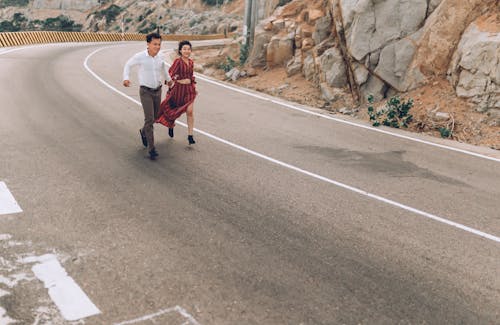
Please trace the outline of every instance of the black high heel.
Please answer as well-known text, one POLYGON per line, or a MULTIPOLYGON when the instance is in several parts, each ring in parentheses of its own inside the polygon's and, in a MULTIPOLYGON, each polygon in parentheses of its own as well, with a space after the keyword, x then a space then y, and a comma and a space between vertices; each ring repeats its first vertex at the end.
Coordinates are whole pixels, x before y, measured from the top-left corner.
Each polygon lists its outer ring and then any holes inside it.
POLYGON ((192 135, 188 135, 188 139, 189 145, 195 144, 196 143, 192 135))
POLYGON ((168 133, 171 139, 172 138, 174 137, 174 129, 172 128, 168 128, 168 133))

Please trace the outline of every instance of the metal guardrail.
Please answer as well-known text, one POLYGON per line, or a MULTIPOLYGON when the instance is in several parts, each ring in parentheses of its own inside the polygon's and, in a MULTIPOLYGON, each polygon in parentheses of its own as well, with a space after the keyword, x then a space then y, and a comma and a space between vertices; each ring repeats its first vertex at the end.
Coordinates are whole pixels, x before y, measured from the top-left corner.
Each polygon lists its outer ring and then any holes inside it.
MULTIPOLYGON (((8 47, 32 44, 54 43, 73 42, 108 42, 131 41, 145 41, 146 36, 145 34, 117 33, 102 33, 80 32, 68 32, 46 31, 27 31, 25 32, 0 32, 0 47, 8 47)), ((162 35, 162 40, 170 41, 191 40, 207 40, 222 39, 232 35, 219 34, 203 35, 173 35, 162 35)))

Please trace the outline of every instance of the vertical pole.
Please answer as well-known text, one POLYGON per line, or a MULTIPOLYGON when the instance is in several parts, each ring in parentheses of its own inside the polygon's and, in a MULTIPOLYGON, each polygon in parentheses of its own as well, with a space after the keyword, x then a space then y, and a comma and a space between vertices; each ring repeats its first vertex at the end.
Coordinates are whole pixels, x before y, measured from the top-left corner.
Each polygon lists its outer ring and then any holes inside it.
POLYGON ((124 36, 125 31, 124 26, 125 14, 122 15, 121 24, 121 40, 124 41, 125 39, 125 34, 124 36))
POLYGON ((249 30, 249 37, 250 41, 249 45, 249 49, 250 51, 253 46, 255 33, 255 28, 257 19, 258 3, 259 0, 252 0, 251 5, 250 25, 249 30))
POLYGON ((252 5, 252 0, 245 0, 244 24, 243 28, 244 44, 250 44, 250 31, 251 19, 252 9, 251 11, 252 5))

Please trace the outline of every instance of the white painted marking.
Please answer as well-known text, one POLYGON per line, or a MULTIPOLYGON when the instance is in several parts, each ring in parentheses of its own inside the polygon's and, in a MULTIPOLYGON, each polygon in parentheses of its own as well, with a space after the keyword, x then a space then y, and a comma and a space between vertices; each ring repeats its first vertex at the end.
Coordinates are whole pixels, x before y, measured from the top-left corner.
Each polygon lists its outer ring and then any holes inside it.
POLYGON ((179 306, 174 306, 176 307, 169 308, 162 310, 158 311, 158 312, 141 317, 131 320, 119 323, 113 324, 116 325, 124 325, 133 324, 150 320, 152 320, 157 317, 166 314, 174 312, 176 312, 180 314, 188 320, 189 321, 183 324, 196 325, 202 325, 194 319, 194 317, 189 314, 186 310, 179 306))
MULTIPOLYGON (((376 132, 428 145, 437 147, 443 149, 457 152, 493 161, 500 162, 499 158, 492 157, 473 152, 436 143, 416 138, 406 135, 398 134, 382 128, 365 125, 333 117, 325 114, 312 111, 308 109, 298 107, 282 100, 258 94, 235 86, 229 85, 196 73, 196 77, 209 83, 228 89, 265 101, 280 105, 287 108, 311 115, 326 119, 376 132)), ((109 46, 94 50, 85 60, 84 66, 93 76, 109 88, 123 96, 135 102, 141 104, 136 100, 132 99, 122 92, 110 86, 89 68, 87 63, 89 58, 99 51, 109 48, 109 46)), ((179 123, 182 125, 186 127, 186 124, 179 123)))
POLYGON ((1 325, 18 324, 18 322, 11 318, 7 316, 6 310, 1 307, 0 308, 0 323, 1 325))
POLYGON ((4 182, 0 182, 0 215, 3 214, 9 214, 22 212, 22 210, 7 187, 7 186, 4 182))
MULTIPOLYGON (((359 194, 396 207, 451 226, 493 241, 500 243, 500 237, 478 230, 433 214, 408 206, 386 198, 328 178, 305 170, 295 166, 275 159, 247 148, 241 146, 201 130, 194 128, 195 131, 215 140, 242 151, 281 166, 334 185, 354 192, 359 194)), ((111 90, 140 105, 141 103, 116 89, 101 78, 90 69, 88 65, 88 60, 96 53, 108 47, 104 47, 94 51, 87 56, 84 62, 85 69, 111 90)), ((181 125, 187 127, 186 123, 176 122, 181 125)))
POLYGON ((72 278, 68 276, 65 270, 58 261, 56 256, 49 254, 38 257, 29 257, 22 260, 26 262, 33 262, 37 261, 40 263, 33 265, 32 270, 36 277, 42 281, 48 290, 50 296, 60 311, 62 315, 66 320, 73 321, 95 315, 100 313, 99 309, 95 306, 83 291, 72 278))
POLYGON ((0 241, 9 240, 12 238, 12 235, 8 234, 0 234, 0 241))
POLYGON ((196 77, 209 83, 215 84, 225 88, 257 98, 261 100, 266 101, 283 106, 287 108, 334 121, 352 126, 361 128, 412 141, 448 150, 462 153, 473 156, 498 162, 500 162, 500 159, 484 155, 469 151, 448 146, 412 137, 388 131, 381 128, 374 127, 356 123, 344 120, 327 115, 302 108, 293 105, 276 99, 267 97, 257 94, 229 85, 219 82, 198 74, 196 74, 196 77))
POLYGON ((12 288, 22 281, 31 281, 32 279, 27 274, 23 273, 18 273, 20 274, 15 274, 8 276, 13 279, 12 280, 1 275, 0 276, 0 283, 2 283, 10 288, 12 288))

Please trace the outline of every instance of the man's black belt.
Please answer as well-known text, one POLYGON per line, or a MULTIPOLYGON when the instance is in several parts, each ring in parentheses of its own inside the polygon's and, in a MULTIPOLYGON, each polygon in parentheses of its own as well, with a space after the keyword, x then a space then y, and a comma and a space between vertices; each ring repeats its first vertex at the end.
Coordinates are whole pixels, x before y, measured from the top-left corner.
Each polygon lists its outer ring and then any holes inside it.
POLYGON ((161 85, 156 88, 152 88, 145 86, 142 85, 139 87, 149 91, 155 92, 161 89, 162 86, 161 85))

